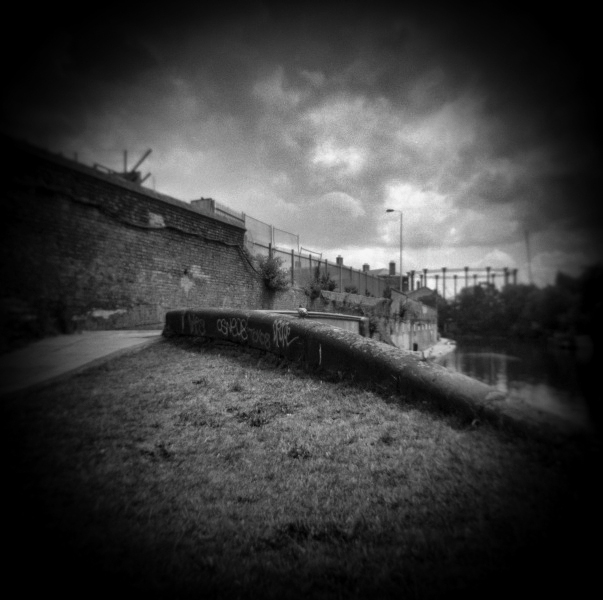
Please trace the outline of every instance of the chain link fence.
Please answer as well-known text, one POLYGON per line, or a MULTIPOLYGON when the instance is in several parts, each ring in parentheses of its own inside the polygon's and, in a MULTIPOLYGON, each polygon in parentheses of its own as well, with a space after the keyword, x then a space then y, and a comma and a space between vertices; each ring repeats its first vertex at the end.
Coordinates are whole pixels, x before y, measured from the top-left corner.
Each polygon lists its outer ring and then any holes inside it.
POLYGON ((190 203, 203 212, 216 215, 246 228, 245 241, 246 247, 252 256, 260 255, 277 257, 282 260, 282 266, 294 286, 305 287, 318 277, 328 275, 335 286, 334 291, 355 293, 369 296, 382 297, 388 282, 380 278, 363 271, 329 261, 323 258, 321 253, 300 246, 299 236, 277 228, 267 223, 231 209, 224 205, 210 198, 201 198, 190 203))
POLYGON ((278 248, 274 248, 269 244, 263 244, 247 240, 247 248, 253 256, 261 255, 268 257, 271 253, 274 258, 280 258, 282 262, 282 269, 286 271, 292 284, 299 287, 306 287, 318 277, 329 275, 330 280, 334 283, 335 287, 333 291, 355 293, 368 296, 382 297, 388 283, 381 278, 351 267, 331 262, 316 255, 293 250, 288 251, 278 248))
POLYGON ((299 235, 293 234, 275 227, 269 224, 244 214, 247 241, 266 246, 270 245, 274 248, 299 251, 300 250, 299 241, 299 235))

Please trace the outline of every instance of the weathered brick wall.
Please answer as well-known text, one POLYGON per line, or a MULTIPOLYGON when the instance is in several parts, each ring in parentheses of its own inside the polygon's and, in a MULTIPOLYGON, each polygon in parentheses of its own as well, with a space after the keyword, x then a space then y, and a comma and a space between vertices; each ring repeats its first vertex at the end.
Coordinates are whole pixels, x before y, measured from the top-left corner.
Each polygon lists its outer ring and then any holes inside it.
POLYGON ((263 286, 244 249, 244 230, 221 219, 202 214, 187 204, 50 154, 2 139, 2 158, 5 169, 2 208, 0 269, 3 342, 12 337, 40 335, 79 328, 92 329, 126 328, 162 325, 166 311, 180 308, 213 307, 261 308, 263 286))
POLYGON ((0 264, 0 349, 7 348, 14 340, 82 329, 108 329, 162 326, 166 311, 206 307, 294 309, 301 305, 312 310, 370 316, 374 337, 410 348, 418 341, 420 348, 433 344, 432 315, 407 314, 405 320, 423 323, 414 325, 409 338, 399 316, 400 299, 371 298, 353 294, 323 291, 320 297, 312 300, 299 287, 275 294, 266 291, 245 249, 243 228, 218 217, 213 217, 186 203, 60 157, 1 137, 4 188, 0 226, 1 245, 0 264))

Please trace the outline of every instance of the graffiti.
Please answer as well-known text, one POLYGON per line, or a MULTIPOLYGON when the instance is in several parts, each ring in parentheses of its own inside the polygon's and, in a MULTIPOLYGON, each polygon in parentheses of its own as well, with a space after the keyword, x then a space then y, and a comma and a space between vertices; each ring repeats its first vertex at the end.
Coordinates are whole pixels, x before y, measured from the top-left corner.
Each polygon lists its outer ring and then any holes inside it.
POLYGON ((271 346, 271 340, 269 332, 264 332, 258 329, 248 328, 247 329, 251 341, 255 346, 263 348, 269 350, 271 346))
POLYGON ((228 320, 226 319, 218 319, 216 322, 216 327, 219 333, 220 333, 226 337, 228 336, 228 320))
POLYGON ((278 320, 273 323, 273 339, 274 343, 277 348, 287 348, 300 336, 296 336, 294 339, 289 339, 290 333, 290 323, 284 320, 278 320))
MULTIPOLYGON (((187 318, 188 322, 188 326, 190 330, 192 335, 199 336, 205 336, 206 334, 205 320, 198 316, 193 313, 186 313, 187 318)), ((183 318, 184 321, 184 315, 183 318)))
POLYGON ((230 319, 217 319, 216 326, 219 332, 226 337, 243 342, 247 342, 248 338, 247 325, 247 319, 235 317, 231 317, 230 319))
POLYGON ((221 318, 216 320, 216 328, 220 334, 227 338, 244 343, 249 341, 255 346, 269 350, 271 346, 270 332, 264 332, 259 329, 251 328, 245 318, 232 317, 230 318, 221 318))

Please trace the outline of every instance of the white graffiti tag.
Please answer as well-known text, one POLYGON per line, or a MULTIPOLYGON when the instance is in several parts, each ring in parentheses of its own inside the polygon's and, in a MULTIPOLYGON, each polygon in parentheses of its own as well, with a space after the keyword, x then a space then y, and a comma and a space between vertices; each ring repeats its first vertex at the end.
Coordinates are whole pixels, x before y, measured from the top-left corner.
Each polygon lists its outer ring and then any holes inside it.
POLYGON ((203 318, 199 317, 193 313, 186 313, 189 328, 192 335, 199 336, 206 336, 205 320, 203 318))
POLYGON ((251 341, 256 347, 260 347, 269 350, 271 345, 270 333, 248 327, 247 330, 251 341))
POLYGON ((245 318, 232 317, 229 319, 218 319, 216 323, 216 327, 221 334, 231 339, 245 342, 248 340, 247 321, 245 318))
POLYGON ((228 336, 228 320, 226 319, 221 319, 223 318, 216 320, 216 327, 219 333, 220 333, 226 337, 228 336))
POLYGON ((278 320, 273 323, 273 341, 276 347, 288 348, 299 336, 294 337, 293 339, 289 339, 290 333, 290 325, 288 321, 282 320, 278 320))

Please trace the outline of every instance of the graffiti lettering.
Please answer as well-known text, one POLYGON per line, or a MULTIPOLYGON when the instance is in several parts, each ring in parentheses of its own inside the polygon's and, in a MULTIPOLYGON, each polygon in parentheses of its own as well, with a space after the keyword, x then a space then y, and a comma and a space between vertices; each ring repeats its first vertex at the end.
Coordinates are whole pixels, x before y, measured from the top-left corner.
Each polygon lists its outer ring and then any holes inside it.
POLYGON ((273 323, 273 341, 276 347, 288 348, 291 343, 300 337, 298 336, 292 339, 289 339, 290 333, 290 323, 284 320, 278 320, 273 323))
POLYGON ((244 342, 246 342, 248 338, 247 329, 247 321, 248 320, 234 317, 230 319, 230 334, 233 339, 239 339, 244 342))
POLYGON ((219 333, 220 333, 226 337, 228 336, 228 320, 226 319, 218 319, 216 322, 216 326, 219 333))
POLYGON ((186 313, 188 324, 190 330, 192 335, 199 336, 205 336, 206 334, 205 320, 197 316, 193 313, 186 313))
POLYGON ((263 348, 269 350, 271 345, 270 332, 264 332, 258 329, 247 327, 247 331, 249 335, 251 342, 255 345, 263 348))
POLYGON ((229 319, 217 319, 216 326, 219 332, 226 337, 243 342, 248 341, 247 320, 243 318, 232 317, 229 319))
POLYGON ((228 336, 228 320, 226 319, 218 319, 216 322, 216 326, 219 333, 220 333, 226 337, 228 336))

